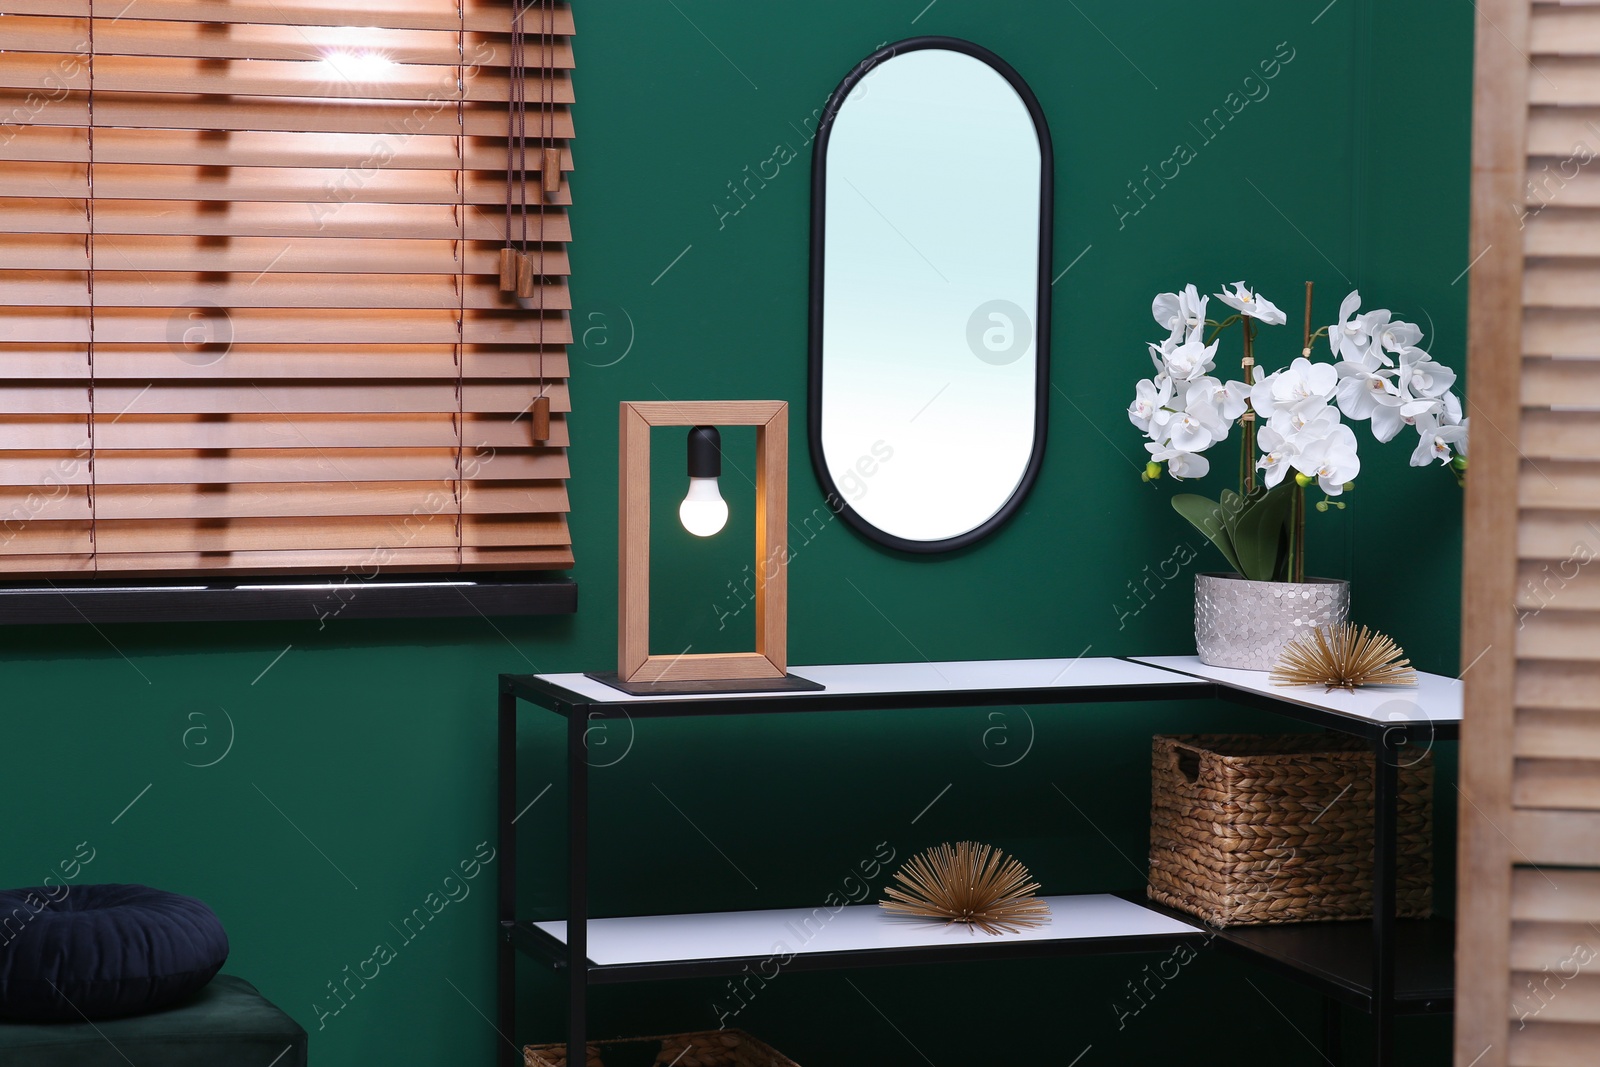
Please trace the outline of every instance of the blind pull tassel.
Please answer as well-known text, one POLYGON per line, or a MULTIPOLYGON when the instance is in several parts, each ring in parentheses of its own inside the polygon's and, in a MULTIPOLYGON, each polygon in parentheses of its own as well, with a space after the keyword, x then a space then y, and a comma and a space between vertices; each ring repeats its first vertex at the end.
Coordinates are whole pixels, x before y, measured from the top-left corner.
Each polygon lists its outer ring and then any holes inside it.
POLYGON ((518 253, 518 259, 516 289, 517 296, 521 298, 531 298, 537 295, 537 265, 532 257, 527 252, 518 253))
POLYGON ((546 199, 551 199, 559 192, 561 181, 561 167, 560 150, 552 147, 547 147, 542 150, 542 163, 541 167, 542 189, 546 199))
POLYGON ((518 252, 508 245, 500 250, 499 277, 499 285, 502 292, 516 292, 518 284, 518 271, 519 265, 518 252))
POLYGON ((531 430, 532 440, 537 443, 547 442, 550 437, 550 398, 546 395, 540 395, 534 398, 530 406, 531 430))

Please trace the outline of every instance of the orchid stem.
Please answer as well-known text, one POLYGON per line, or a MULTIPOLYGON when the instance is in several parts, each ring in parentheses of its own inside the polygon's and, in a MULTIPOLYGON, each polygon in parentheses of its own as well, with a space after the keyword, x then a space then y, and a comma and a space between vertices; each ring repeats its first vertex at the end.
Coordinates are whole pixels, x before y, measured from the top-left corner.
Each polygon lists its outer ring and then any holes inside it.
POLYGON ((1311 329, 1311 320, 1313 293, 1313 282, 1309 280, 1305 284, 1304 344, 1303 348, 1309 350, 1312 338, 1311 329))
POLYGON ((1208 344, 1216 339, 1225 329, 1233 324, 1242 320, 1243 316, 1239 314, 1235 314, 1229 316, 1220 322, 1213 320, 1206 320, 1206 325, 1210 325, 1215 327, 1214 331, 1207 340, 1208 344))
MULTIPOLYGON (((1291 580, 1297 583, 1305 582, 1305 539, 1306 535, 1305 514, 1305 488, 1297 484, 1294 493, 1292 510, 1293 518, 1293 527, 1291 543, 1291 580)), ((1311 322, 1313 302, 1313 282, 1309 280, 1305 284, 1305 308, 1303 332, 1303 352, 1308 358, 1313 337, 1311 322)))
MULTIPOLYGON (((1255 414, 1252 408, 1248 407, 1242 416, 1241 451, 1241 480, 1242 495, 1247 496, 1255 490, 1255 465, 1254 458, 1256 435, 1255 414)), ((1243 356, 1241 364, 1244 382, 1247 387, 1254 384, 1253 330, 1249 318, 1243 318, 1243 356)))
POLYGON ((1290 548, 1290 556, 1293 581, 1300 582, 1306 581, 1306 491, 1303 486, 1295 485, 1294 490, 1294 541, 1290 548))

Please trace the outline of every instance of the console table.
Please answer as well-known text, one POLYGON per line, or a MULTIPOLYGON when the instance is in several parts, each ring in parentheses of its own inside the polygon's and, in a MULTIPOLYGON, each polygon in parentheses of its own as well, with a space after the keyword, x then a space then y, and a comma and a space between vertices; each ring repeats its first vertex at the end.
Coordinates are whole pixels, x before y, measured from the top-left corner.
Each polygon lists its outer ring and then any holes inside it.
POLYGON ((813 914, 807 909, 599 918, 588 916, 588 769, 585 736, 592 723, 614 717, 646 718, 1025 705, 1079 705, 1131 701, 1220 698, 1368 740, 1375 752, 1375 864, 1373 921, 1208 928, 1200 920, 1143 900, 1100 894, 1049 897, 1052 922, 1022 933, 992 936, 891 922, 873 905, 847 906, 796 949, 784 969, 810 970, 1035 956, 1152 951, 1212 939, 1232 951, 1303 982, 1324 995, 1324 1047, 1337 1063, 1340 1004, 1372 1014, 1376 1063, 1392 1063, 1393 1025, 1397 1013, 1448 1012, 1453 1008, 1453 934, 1449 921, 1395 919, 1397 771, 1411 748, 1457 738, 1462 714, 1459 681, 1421 673, 1418 688, 1325 693, 1316 688, 1273 688, 1264 673, 1208 667, 1192 656, 973 661, 797 666, 791 672, 826 686, 822 691, 631 696, 581 674, 500 675, 498 711, 498 1025, 503 1036, 502 1067, 522 1062, 515 1038, 516 953, 523 952, 566 974, 568 1064, 584 1064, 590 985, 732 975, 769 957, 787 926, 813 914), (524 920, 516 914, 517 714, 522 701, 556 713, 567 722, 567 906, 565 919, 524 920))

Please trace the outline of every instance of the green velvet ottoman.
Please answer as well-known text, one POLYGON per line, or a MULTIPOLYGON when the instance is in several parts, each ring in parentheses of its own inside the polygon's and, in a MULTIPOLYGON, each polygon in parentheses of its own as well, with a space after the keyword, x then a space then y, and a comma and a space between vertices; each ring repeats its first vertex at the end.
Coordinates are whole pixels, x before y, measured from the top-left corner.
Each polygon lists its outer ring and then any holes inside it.
POLYGON ((235 976, 218 975, 192 1000, 182 1006, 155 1013, 94 1023, 0 1024, 0 1063, 12 1067, 155 1067, 305 1067, 307 1060, 307 1035, 303 1028, 259 993, 251 984, 235 976))

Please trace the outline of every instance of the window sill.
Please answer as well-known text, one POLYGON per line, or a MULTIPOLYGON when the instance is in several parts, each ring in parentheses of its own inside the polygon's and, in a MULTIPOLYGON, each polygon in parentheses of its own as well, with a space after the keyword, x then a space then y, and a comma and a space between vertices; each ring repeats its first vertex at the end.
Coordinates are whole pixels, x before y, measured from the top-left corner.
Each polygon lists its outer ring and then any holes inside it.
POLYGON ((30 582, 0 587, 0 626, 31 624, 86 624, 261 621, 266 620, 319 621, 355 619, 554 615, 577 612, 577 583, 567 576, 483 574, 364 580, 350 577, 242 578, 222 580, 204 578, 120 585, 76 581, 30 582))

